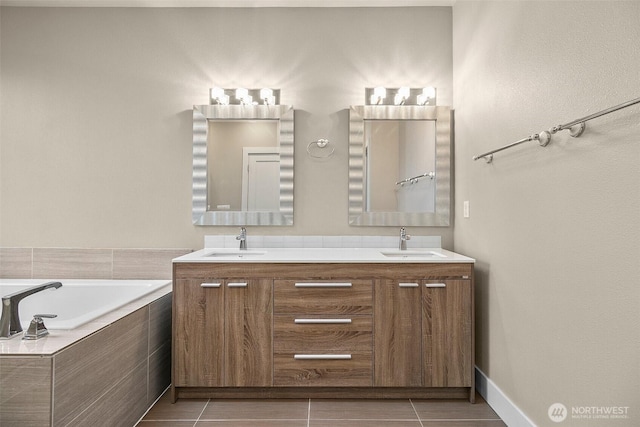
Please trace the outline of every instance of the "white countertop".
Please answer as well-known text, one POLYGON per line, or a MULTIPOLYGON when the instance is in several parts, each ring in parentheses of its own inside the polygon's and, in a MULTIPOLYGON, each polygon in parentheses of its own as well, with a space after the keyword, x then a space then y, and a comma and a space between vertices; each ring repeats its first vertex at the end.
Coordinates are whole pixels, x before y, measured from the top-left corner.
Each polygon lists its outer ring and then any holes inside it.
POLYGON ((174 263, 305 263, 475 263, 474 259, 449 251, 439 248, 410 248, 405 251, 400 251, 396 248, 251 248, 245 251, 228 248, 207 248, 173 259, 174 263))

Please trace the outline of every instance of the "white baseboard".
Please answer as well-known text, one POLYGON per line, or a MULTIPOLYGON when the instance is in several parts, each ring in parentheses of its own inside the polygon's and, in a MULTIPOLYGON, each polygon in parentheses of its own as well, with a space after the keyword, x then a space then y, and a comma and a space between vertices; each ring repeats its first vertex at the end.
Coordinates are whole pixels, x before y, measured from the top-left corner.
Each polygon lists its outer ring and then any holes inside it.
POLYGON ((491 407, 509 427, 534 427, 536 426, 502 391, 493 381, 486 376, 487 375, 476 366, 475 371, 476 389, 479 393, 487 402, 491 407))

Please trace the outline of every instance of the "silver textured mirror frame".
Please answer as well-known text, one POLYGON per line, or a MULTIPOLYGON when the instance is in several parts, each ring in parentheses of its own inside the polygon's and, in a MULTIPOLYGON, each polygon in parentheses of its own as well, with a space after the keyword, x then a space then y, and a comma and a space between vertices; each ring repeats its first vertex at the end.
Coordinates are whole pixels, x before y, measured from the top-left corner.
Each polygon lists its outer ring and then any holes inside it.
POLYGON ((293 207, 294 159, 294 108, 288 105, 194 105, 193 110, 193 178, 192 201, 192 220, 195 225, 217 225, 228 226, 239 225, 282 226, 293 225, 294 213, 293 207), (208 125, 209 120, 279 120, 280 176, 280 211, 269 212, 255 211, 207 211, 207 157, 208 125))
POLYGON ((451 174, 451 108, 443 106, 351 106, 349 117, 349 224, 356 226, 450 226, 451 174), (435 205, 435 212, 366 212, 364 204, 364 196, 366 189, 364 170, 364 120, 436 120, 435 175, 436 184, 435 205))

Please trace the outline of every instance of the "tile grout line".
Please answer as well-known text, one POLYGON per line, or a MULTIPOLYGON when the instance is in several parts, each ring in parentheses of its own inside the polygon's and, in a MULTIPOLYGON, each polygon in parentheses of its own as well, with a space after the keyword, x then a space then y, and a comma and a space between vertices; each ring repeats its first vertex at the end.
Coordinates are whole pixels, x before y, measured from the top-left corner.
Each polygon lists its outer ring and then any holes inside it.
MULTIPOLYGON (((147 409, 143 415, 140 418, 136 424, 136 426, 140 424, 151 410, 159 401, 169 389, 170 387, 169 385, 154 401, 147 409)), ((147 420, 150 421, 155 421, 153 420, 147 420)))
POLYGON ((204 412, 211 401, 211 399, 208 399, 206 404, 204 406, 202 410, 198 416, 192 427, 196 427, 197 424, 200 420, 204 412))
POLYGON ((411 404, 412 409, 413 409, 416 416, 421 427, 425 427, 424 426, 420 417, 413 403, 412 399, 409 399, 409 403, 411 404))

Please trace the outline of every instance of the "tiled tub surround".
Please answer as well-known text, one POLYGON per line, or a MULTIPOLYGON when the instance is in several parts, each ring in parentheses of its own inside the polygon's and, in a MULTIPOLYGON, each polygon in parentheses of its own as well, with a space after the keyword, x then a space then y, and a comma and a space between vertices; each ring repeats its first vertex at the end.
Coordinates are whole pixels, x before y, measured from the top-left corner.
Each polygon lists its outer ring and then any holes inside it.
POLYGON ((174 248, 166 249, 117 249, 69 248, 6 248, 0 248, 0 277, 22 279, 60 277, 68 279, 104 279, 108 280, 139 279, 170 279, 172 274, 171 269, 171 259, 189 253, 191 249, 174 248))
POLYGON ((0 341, 0 425, 40 426, 85 425, 133 425, 170 383, 171 322, 171 285, 168 281, 166 286, 80 327, 70 331, 51 331, 50 336, 34 341, 24 341, 19 338, 0 341))

